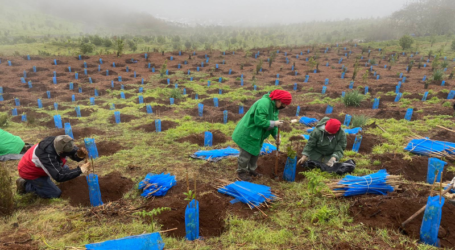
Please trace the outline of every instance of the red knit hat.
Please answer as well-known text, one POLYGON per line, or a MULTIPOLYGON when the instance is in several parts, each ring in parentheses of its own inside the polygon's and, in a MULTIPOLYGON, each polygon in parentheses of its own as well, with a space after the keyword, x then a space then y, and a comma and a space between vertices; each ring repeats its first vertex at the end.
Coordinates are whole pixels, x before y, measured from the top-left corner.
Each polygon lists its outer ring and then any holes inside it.
POLYGON ((272 100, 280 100, 283 104, 288 105, 292 102, 292 96, 288 91, 282 90, 276 90, 272 91, 270 95, 269 95, 272 100))
POLYGON ((325 130, 329 133, 331 134, 335 134, 339 131, 341 126, 341 122, 339 120, 335 119, 329 119, 326 124, 325 126, 325 130))

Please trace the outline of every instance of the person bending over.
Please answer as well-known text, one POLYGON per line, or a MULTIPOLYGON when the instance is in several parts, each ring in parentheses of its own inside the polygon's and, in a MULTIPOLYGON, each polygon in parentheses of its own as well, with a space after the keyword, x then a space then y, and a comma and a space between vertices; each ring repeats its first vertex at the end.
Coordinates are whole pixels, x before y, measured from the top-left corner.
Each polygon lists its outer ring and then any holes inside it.
POLYGON ((18 194, 33 193, 42 198, 59 198, 61 194, 61 190, 52 182, 51 178, 57 182, 63 182, 71 180, 81 175, 89 172, 91 167, 87 159, 87 152, 85 148, 80 149, 74 145, 74 141, 69 135, 62 135, 55 137, 48 137, 30 148, 23 156, 18 165, 19 177, 16 181, 17 189, 18 194), (85 163, 75 169, 71 169, 66 165, 67 157, 78 162, 86 159, 85 163))
POLYGON ((299 159, 298 164, 302 164, 308 159, 313 161, 317 161, 322 162, 331 167, 344 156, 344 151, 347 145, 347 141, 345 132, 341 129, 341 122, 336 119, 332 119, 325 117, 320 121, 319 121, 314 130, 311 132, 310 137, 308 142, 304 148, 301 159, 299 159))

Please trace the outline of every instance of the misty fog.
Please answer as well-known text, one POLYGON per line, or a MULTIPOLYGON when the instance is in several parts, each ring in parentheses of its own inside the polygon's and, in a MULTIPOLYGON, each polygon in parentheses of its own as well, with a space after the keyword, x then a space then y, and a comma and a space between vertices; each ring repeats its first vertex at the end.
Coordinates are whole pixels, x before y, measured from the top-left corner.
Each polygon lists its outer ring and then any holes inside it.
POLYGON ((167 1, 149 0, 132 0, 128 1, 112 0, 88 0, 72 1, 50 0, 35 0, 27 3, 38 7, 51 14, 67 17, 92 20, 101 19, 107 15, 111 18, 117 15, 129 15, 133 13, 146 13, 165 20, 189 24, 201 24, 212 25, 216 24, 227 25, 246 25, 283 24, 316 21, 329 21, 342 20, 347 18, 352 19, 385 17, 402 8, 406 3, 413 2, 413 0, 333 0, 232 0, 228 1, 220 0, 171 0, 167 1))

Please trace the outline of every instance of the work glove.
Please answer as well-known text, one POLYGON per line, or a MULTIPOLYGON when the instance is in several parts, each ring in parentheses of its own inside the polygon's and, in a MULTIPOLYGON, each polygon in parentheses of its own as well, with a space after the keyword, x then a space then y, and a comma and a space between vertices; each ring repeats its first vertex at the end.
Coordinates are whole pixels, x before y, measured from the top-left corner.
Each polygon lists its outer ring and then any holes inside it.
POLYGON ((77 157, 81 159, 85 159, 88 155, 88 154, 87 150, 83 147, 82 147, 78 149, 76 153, 77 157))
POLYGON ((334 167, 333 166, 336 161, 336 158, 334 157, 332 157, 327 163, 326 165, 330 167, 334 167))
POLYGON ((283 125, 284 122, 279 120, 275 121, 274 122, 275 127, 279 127, 283 125))
POLYGON ((90 162, 86 161, 81 167, 80 165, 80 168, 83 174, 86 174, 90 172, 91 170, 91 166, 90 162))
POLYGON ((299 159, 298 164, 301 165, 307 160, 307 156, 304 155, 299 159))

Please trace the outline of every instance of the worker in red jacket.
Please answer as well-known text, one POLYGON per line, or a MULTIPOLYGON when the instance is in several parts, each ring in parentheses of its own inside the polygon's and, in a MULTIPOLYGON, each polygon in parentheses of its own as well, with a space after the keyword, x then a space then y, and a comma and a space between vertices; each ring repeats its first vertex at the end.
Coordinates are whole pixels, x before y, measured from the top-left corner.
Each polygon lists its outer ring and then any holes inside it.
POLYGON ((74 141, 69 135, 62 135, 55 137, 48 137, 32 147, 25 153, 18 165, 19 177, 16 181, 17 189, 18 194, 33 193, 42 198, 59 198, 61 194, 61 190, 54 184, 50 178, 58 182, 63 182, 68 181, 89 172, 91 167, 86 158, 88 153, 84 147, 80 149, 74 145, 74 141), (85 164, 74 169, 70 169, 66 164, 66 156, 78 162, 86 159, 85 164))

